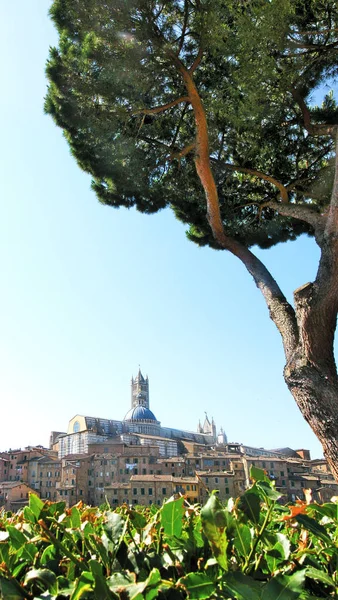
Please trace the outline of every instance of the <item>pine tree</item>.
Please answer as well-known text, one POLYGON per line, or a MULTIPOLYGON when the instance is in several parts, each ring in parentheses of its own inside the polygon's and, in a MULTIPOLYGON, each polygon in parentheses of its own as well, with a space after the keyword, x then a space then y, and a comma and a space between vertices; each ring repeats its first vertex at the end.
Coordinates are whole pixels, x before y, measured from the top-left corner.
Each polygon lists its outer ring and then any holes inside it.
POLYGON ((270 314, 282 337, 286 359, 284 378, 302 413, 323 445, 324 452, 338 481, 338 385, 333 346, 338 304, 338 176, 336 147, 338 110, 331 92, 320 107, 311 106, 311 92, 337 75, 338 29, 338 7, 334 0, 103 0, 54 0, 50 12, 59 33, 59 48, 51 48, 47 68, 49 87, 44 108, 64 131, 73 154, 81 168, 93 175, 92 186, 101 202, 114 207, 134 207, 148 214, 169 206, 188 227, 187 236, 197 244, 231 252, 242 261, 262 293, 270 314), (302 286, 294 292, 294 307, 290 304, 265 266, 250 249, 254 244, 266 249, 282 241, 296 239, 302 232, 313 236, 322 252, 315 281, 302 286))

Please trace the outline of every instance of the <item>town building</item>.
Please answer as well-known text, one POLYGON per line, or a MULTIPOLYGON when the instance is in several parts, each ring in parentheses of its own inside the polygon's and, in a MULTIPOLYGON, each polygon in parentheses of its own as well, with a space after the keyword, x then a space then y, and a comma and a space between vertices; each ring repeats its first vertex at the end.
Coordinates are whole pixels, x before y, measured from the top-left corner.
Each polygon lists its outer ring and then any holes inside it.
POLYGON ((9 510, 15 510, 27 504, 29 493, 36 493, 45 501, 63 501, 68 508, 80 501, 95 506, 104 505, 161 505, 164 500, 180 493, 191 503, 205 503, 211 491, 217 490, 222 501, 241 495, 251 485, 250 472, 252 466, 263 469, 281 493, 283 502, 303 500, 311 495, 313 501, 325 502, 338 495, 338 487, 324 458, 312 461, 308 450, 287 448, 269 449, 257 448, 238 443, 228 443, 223 428, 217 434, 215 422, 205 414, 203 424, 199 422, 196 432, 163 427, 150 409, 149 394, 149 379, 140 372, 131 381, 131 405, 122 421, 77 415, 70 420, 67 432, 52 432, 49 449, 37 446, 0 453, 0 505, 9 510))

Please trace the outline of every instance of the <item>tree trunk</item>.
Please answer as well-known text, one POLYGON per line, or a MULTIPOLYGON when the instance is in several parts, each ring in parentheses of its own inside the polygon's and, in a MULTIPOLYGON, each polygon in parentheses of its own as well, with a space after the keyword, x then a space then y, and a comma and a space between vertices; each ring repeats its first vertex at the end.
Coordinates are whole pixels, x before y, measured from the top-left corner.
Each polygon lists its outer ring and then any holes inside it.
POLYGON ((320 372, 317 367, 311 365, 308 359, 300 347, 295 353, 293 359, 288 362, 284 370, 284 379, 298 406, 303 416, 310 426, 321 443, 323 448, 325 458, 329 464, 336 481, 338 481, 338 385, 320 372))
POLYGON ((303 416, 310 426, 322 445, 325 457, 329 464, 336 480, 338 483, 338 383, 337 372, 334 355, 334 334, 336 326, 336 295, 335 286, 328 273, 334 269, 328 267, 327 253, 322 251, 321 270, 326 270, 321 275, 321 286, 318 277, 315 283, 308 283, 296 290, 294 294, 295 310, 300 340, 289 356, 284 371, 284 379, 296 402, 303 416))

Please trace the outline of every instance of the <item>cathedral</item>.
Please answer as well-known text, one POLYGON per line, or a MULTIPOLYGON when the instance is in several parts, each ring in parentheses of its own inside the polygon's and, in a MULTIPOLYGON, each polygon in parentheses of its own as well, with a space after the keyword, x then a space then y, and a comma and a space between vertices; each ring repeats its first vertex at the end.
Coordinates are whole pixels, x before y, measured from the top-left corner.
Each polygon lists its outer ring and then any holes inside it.
POLYGON ((226 436, 222 428, 219 435, 216 434, 216 426, 213 419, 210 421, 206 413, 203 425, 199 422, 196 432, 187 431, 173 428, 163 427, 150 409, 149 396, 149 381, 148 376, 144 377, 139 368, 136 378, 131 378, 131 406, 122 421, 79 415, 74 416, 69 422, 67 433, 57 432, 51 432, 51 447, 57 448, 60 459, 69 454, 80 454, 87 453, 90 445, 103 443, 109 445, 120 443, 125 443, 129 445, 154 445, 159 447, 160 456, 177 456, 180 452, 180 443, 191 442, 196 444, 207 445, 226 443, 226 436))

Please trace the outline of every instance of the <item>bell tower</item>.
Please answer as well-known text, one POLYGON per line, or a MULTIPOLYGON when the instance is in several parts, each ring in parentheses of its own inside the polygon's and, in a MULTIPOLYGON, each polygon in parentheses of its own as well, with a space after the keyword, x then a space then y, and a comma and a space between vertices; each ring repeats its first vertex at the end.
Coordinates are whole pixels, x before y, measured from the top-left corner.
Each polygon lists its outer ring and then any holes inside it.
POLYGON ((148 376, 144 378, 139 367, 138 373, 135 379, 132 376, 131 381, 131 408, 134 408, 138 406, 142 406, 149 409, 149 383, 148 376))

